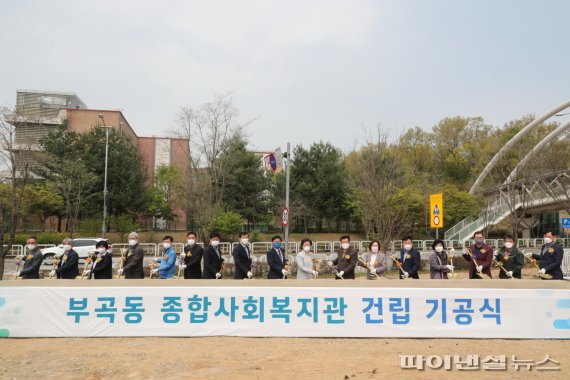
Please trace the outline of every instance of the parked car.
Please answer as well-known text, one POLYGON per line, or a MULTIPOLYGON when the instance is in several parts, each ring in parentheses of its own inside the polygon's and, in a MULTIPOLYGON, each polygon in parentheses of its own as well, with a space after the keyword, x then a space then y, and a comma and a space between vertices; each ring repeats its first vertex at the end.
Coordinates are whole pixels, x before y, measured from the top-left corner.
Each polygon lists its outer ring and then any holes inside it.
MULTIPOLYGON (((107 239, 99 238, 77 238, 73 240, 73 248, 78 254, 81 263, 88 257, 88 254, 96 250, 96 244, 100 241, 108 241, 107 239)), ((60 244, 59 246, 41 249, 44 258, 43 265, 53 265, 53 257, 57 254, 63 254, 63 244, 60 244)))

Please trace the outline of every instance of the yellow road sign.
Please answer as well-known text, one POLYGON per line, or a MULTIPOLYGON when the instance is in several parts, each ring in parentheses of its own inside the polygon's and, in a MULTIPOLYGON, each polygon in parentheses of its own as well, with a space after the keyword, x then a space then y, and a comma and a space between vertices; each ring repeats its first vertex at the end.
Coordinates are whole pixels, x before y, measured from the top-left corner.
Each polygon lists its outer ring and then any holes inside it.
POLYGON ((430 224, 431 228, 443 228, 444 222, 443 194, 439 193, 440 194, 430 194, 430 224))

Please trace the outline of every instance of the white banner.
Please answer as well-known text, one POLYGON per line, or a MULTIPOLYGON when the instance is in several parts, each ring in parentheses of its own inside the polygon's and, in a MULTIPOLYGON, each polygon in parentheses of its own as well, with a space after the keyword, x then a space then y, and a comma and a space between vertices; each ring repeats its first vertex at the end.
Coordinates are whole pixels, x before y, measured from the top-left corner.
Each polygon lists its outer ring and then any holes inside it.
POLYGON ((102 287, 0 287, 0 337, 94 337, 139 336, 236 336, 259 337, 404 337, 447 338, 535 338, 570 339, 570 290, 504 289, 357 288, 316 287, 102 287))

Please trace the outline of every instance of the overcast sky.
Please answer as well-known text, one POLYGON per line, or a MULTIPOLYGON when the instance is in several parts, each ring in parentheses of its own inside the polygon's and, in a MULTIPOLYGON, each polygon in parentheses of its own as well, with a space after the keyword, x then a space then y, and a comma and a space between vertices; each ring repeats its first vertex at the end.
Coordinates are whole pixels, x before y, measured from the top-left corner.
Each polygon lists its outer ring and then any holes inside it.
POLYGON ((415 1, 310 1, 171 1, 111 0, 53 1, 0 0, 0 105, 15 105, 17 88, 76 92, 90 108, 121 108, 138 135, 162 135, 176 127, 176 115, 182 105, 196 106, 213 99, 213 94, 230 92, 244 120, 260 116, 248 129, 252 147, 262 149, 284 146, 286 141, 305 144, 323 139, 347 151, 366 129, 379 124, 395 136, 407 128, 417 126, 428 129, 446 116, 481 116, 494 126, 529 113, 540 114, 570 98, 570 1, 479 0, 415 1))

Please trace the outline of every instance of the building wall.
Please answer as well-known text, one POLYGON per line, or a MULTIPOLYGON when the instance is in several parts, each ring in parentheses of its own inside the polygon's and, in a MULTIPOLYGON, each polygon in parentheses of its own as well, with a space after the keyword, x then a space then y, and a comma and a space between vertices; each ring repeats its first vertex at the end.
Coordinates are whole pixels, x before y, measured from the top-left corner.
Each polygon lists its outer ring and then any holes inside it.
POLYGON ((121 111, 111 110, 76 109, 67 109, 65 117, 67 118, 68 130, 80 133, 88 132, 92 128, 103 126, 103 122, 107 126, 111 126, 120 132, 125 134, 130 137, 135 141, 137 137, 132 128, 125 118, 121 111), (98 116, 103 115, 103 120, 98 116))
POLYGON ((147 176, 148 184, 151 184, 153 180, 153 176, 154 172, 153 168, 155 167, 154 154, 154 138, 150 137, 137 137, 137 145, 143 159, 143 162, 147 171, 147 176))

